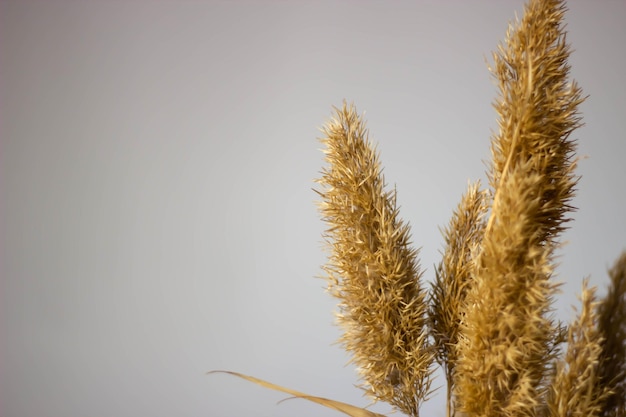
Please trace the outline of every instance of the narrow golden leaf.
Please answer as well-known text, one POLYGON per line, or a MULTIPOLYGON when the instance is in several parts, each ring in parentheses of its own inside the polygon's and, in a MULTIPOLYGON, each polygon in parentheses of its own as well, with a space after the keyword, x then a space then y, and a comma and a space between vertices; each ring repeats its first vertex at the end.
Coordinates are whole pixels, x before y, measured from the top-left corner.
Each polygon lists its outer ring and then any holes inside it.
POLYGON ((231 371, 215 370, 206 374, 223 373, 235 376, 254 383, 263 387, 289 394, 295 397, 304 399, 321 405, 341 412, 352 417, 385 417, 384 415, 370 411, 369 410, 338 401, 310 395, 288 388, 280 386, 258 378, 251 376, 231 371))

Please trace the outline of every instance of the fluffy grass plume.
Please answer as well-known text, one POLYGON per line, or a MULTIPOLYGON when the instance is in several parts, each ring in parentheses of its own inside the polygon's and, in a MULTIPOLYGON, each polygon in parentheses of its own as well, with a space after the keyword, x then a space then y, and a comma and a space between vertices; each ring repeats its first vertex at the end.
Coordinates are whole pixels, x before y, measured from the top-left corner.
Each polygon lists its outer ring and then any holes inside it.
POLYGON ((472 269, 473 255, 479 247, 484 230, 487 207, 486 195, 484 191, 480 191, 480 182, 470 185, 455 211, 449 224, 443 231, 445 246, 443 254, 443 258, 436 271, 435 280, 432 285, 429 306, 429 314, 431 333, 436 351, 436 359, 444 369, 447 385, 447 416, 453 410, 451 402, 455 366, 458 356, 456 349, 459 337, 459 328, 465 305, 465 297, 472 280, 472 269))
POLYGON ((547 372, 553 360, 555 335, 559 332, 551 318, 551 303, 557 287, 550 280, 554 270, 553 255, 559 233, 563 227, 576 182, 572 157, 576 145, 568 136, 580 124, 576 106, 582 102, 580 89, 568 79, 568 63, 569 50, 562 27, 564 4, 556 0, 530 0, 526 6, 523 18, 509 29, 505 42, 494 55, 493 73, 499 84, 499 96, 494 105, 498 115, 499 132, 492 139, 492 164, 489 175, 494 197, 480 252, 476 258, 473 271, 474 281, 466 297, 467 307, 461 329, 463 336, 457 348, 459 352, 455 384, 455 394, 461 410, 470 415, 491 416, 536 416, 541 408, 540 400, 544 397, 547 372))
POLYGON ((576 320, 569 326, 567 340, 567 350, 564 358, 557 362, 555 374, 549 389, 547 404, 547 416, 552 417, 590 417, 599 416, 609 394, 609 387, 601 382, 600 366, 603 342, 602 333, 598 327, 597 301, 595 295, 595 288, 589 288, 585 279, 580 299, 582 306, 576 320))
POLYGON ((331 293, 339 299, 339 321, 345 332, 340 341, 351 354, 365 384, 366 392, 376 399, 388 402, 409 416, 417 416, 420 402, 428 393, 430 369, 433 355, 427 345, 426 310, 426 293, 421 287, 417 252, 409 246, 410 227, 399 218, 394 191, 387 191, 376 151, 371 146, 364 123, 357 114, 355 108, 344 104, 322 130, 327 165, 319 182, 323 187, 320 210, 328 226, 327 239, 330 249, 329 261, 326 268, 331 293))
POLYGON ((626 252, 623 252, 609 272, 611 281, 606 295, 598 307, 598 325, 603 337, 600 371, 601 384, 607 387, 611 392, 603 405, 600 416, 605 417, 626 417, 626 411, 626 252))

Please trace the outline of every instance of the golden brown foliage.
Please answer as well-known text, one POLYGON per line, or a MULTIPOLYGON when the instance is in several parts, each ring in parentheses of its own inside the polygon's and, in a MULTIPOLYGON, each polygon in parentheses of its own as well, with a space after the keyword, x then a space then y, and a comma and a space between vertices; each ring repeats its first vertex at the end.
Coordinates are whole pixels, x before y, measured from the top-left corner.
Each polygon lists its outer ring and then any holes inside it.
POLYGON ((399 218, 394 191, 387 191, 377 155, 370 145, 365 127, 354 107, 345 105, 336 111, 335 116, 323 129, 327 166, 319 182, 323 187, 320 211, 328 225, 327 236, 330 252, 327 268, 330 292, 340 300, 338 318, 345 331, 341 341, 350 353, 364 381, 366 392, 376 399, 388 402, 408 415, 417 416, 420 402, 427 395, 433 355, 427 345, 426 310, 426 294, 419 281, 421 274, 416 256, 417 252, 409 246, 409 226, 399 218))
MULTIPOLYGON (((338 321, 345 331, 340 340, 360 373, 366 393, 376 400, 385 401, 409 416, 418 416, 420 403, 428 396, 435 359, 444 369, 447 381, 447 416, 458 414, 468 417, 626 417, 626 251, 610 271, 611 284, 606 297, 596 302, 595 291, 584 280, 580 312, 567 331, 553 320, 553 298, 556 294, 554 253, 568 218, 576 184, 573 132, 581 124, 577 108, 583 100, 579 87, 568 78, 570 50, 563 26, 565 9, 563 0, 528 0, 521 20, 510 26, 505 41, 494 55, 493 73, 500 91, 494 105, 500 126, 491 143, 492 160, 488 172, 490 191, 481 191, 479 183, 470 186, 443 232, 446 245, 429 294, 424 290, 416 250, 411 248, 409 226, 399 218, 395 191, 387 190, 377 152, 369 141, 365 124, 351 104, 335 109, 334 116, 322 130, 326 166, 322 172, 319 209, 328 227, 325 236, 330 250, 326 270, 329 292, 339 299, 338 321), (559 347, 566 340, 565 354, 559 347)), ((330 407, 354 417, 374 416, 370 411, 326 398, 311 396, 244 375, 232 373, 249 381, 330 407)))

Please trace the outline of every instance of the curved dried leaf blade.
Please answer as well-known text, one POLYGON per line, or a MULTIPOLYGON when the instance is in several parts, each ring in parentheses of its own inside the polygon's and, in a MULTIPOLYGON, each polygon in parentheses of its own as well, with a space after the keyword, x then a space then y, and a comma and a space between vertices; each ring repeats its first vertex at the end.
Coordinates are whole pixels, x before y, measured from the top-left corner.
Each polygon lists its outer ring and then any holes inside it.
POLYGON ((280 386, 261 379, 235 372, 218 370, 209 372, 206 374, 219 373, 224 373, 239 377, 248 381, 267 388, 287 393, 292 395, 295 397, 305 399, 310 401, 341 412, 352 417, 385 417, 384 415, 380 414, 342 402, 320 397, 313 396, 291 389, 280 386))

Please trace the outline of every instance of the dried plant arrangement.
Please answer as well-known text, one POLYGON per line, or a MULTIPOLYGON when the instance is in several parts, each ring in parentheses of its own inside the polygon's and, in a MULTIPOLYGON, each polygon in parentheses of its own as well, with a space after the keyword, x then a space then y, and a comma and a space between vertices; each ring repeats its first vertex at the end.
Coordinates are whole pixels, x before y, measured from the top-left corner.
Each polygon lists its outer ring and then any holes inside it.
MULTIPOLYGON (((329 253, 326 271, 329 292, 338 299, 338 321, 344 332, 340 340, 358 370, 365 393, 375 401, 384 401, 407 416, 418 417, 421 403, 429 397, 435 366, 442 366, 446 378, 446 416, 626 417, 626 251, 609 271, 610 283, 606 296, 600 299, 585 279, 580 297, 581 305, 574 321, 567 327, 554 320, 553 302, 560 284, 555 281, 555 251, 568 221, 577 182, 574 131, 582 122, 577 108, 584 98, 578 85, 569 79, 569 53, 563 22, 566 9, 563 0, 528 0, 522 18, 510 26, 506 38, 493 55, 492 73, 500 90, 495 102, 499 128, 492 138, 487 190, 478 182, 470 185, 443 231, 445 248, 431 285, 425 283, 416 250, 411 247, 409 225, 399 217, 395 190, 387 189, 378 154, 355 107, 344 103, 322 130, 326 165, 319 180, 320 212, 328 227, 325 234, 329 253)), ((353 417, 382 416, 371 411, 334 400, 309 395, 239 373, 227 372, 255 383, 330 407, 353 417)))

